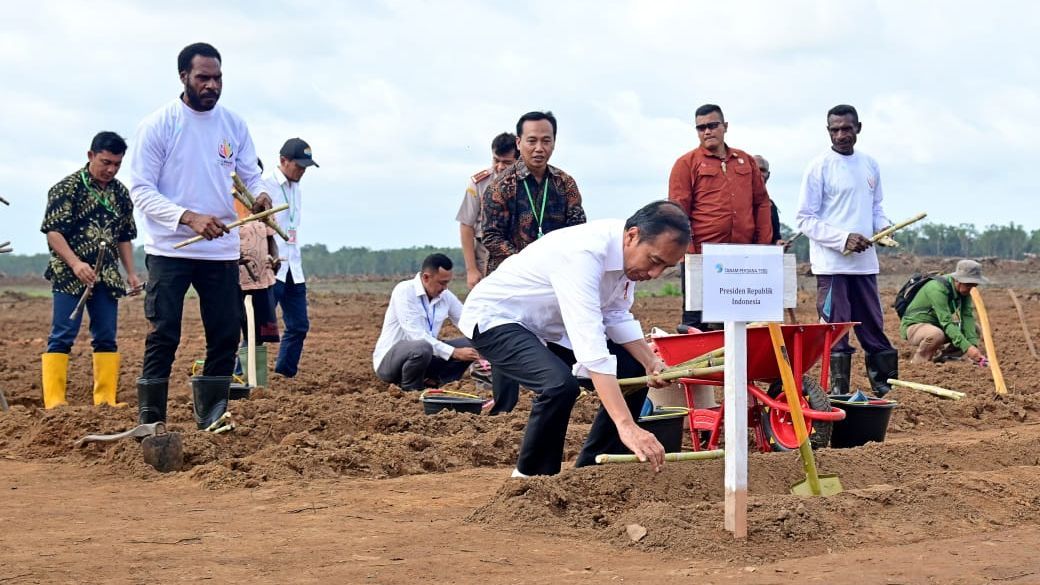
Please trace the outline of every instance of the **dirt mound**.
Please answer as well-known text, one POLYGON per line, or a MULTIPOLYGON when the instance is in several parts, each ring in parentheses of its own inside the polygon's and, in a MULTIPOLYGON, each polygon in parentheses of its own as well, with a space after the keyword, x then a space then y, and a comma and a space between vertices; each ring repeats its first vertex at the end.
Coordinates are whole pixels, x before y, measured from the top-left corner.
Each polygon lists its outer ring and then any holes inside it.
MULTIPOLYGON (((233 434, 213 435, 196 431, 189 399, 185 394, 170 400, 169 430, 183 433, 186 472, 209 487, 250 486, 273 479, 283 480, 359 476, 376 478, 489 466, 514 465, 531 401, 526 392, 522 405, 512 414, 494 417, 445 411, 432 416, 424 415, 418 394, 392 388, 357 391, 332 398, 326 395, 257 391, 249 400, 235 401, 230 408, 237 426, 233 434)), ((23 459, 58 459, 90 465, 111 465, 115 474, 130 473, 138 476, 154 474, 141 460, 137 444, 131 440, 72 448, 74 440, 90 433, 115 433, 133 427, 136 410, 86 407, 66 407, 48 411, 33 407, 15 406, 8 415, 0 417, 0 452, 23 459)), ((599 402, 592 397, 581 398, 568 437, 565 456, 573 460, 581 446, 587 427, 599 402)))
POLYGON ((1036 521, 1040 516, 1038 489, 1040 485, 1040 427, 1024 427, 1015 431, 991 431, 979 436, 961 434, 948 440, 878 444, 847 450, 823 450, 817 454, 820 470, 838 474, 847 491, 831 498, 804 499, 787 494, 787 486, 804 478, 795 453, 752 454, 749 465, 749 540, 738 544, 723 529, 723 461, 670 464, 656 476, 644 466, 622 465, 569 470, 558 476, 507 481, 490 503, 471 514, 470 520, 498 527, 553 532, 575 531, 617 544, 692 556, 722 557, 738 553, 745 560, 760 561, 789 556, 805 556, 818 551, 853 549, 860 545, 916 541, 929 537, 938 525, 945 536, 998 526, 1011 526, 1036 521), (633 543, 625 529, 635 523, 648 530, 645 538, 633 543))

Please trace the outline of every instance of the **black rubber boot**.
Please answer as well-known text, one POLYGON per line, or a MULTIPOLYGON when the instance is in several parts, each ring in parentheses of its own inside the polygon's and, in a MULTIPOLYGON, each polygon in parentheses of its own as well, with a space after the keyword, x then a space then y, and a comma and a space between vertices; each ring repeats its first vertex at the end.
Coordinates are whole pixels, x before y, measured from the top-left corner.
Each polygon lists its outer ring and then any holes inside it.
POLYGON ((851 365, 852 354, 844 353, 830 353, 830 360, 829 383, 829 393, 836 395, 846 395, 850 393, 850 387, 851 365))
POLYGON ((196 376, 191 378, 192 387, 194 416, 199 429, 206 429, 210 426, 227 411, 230 387, 232 378, 228 376, 196 376))
POLYGON ((139 424, 147 424, 166 421, 167 413, 168 379, 140 378, 137 381, 139 424))
POLYGON ((867 375, 870 381, 873 392, 879 399, 892 390, 887 380, 891 378, 898 378, 898 352, 894 349, 866 355, 866 362, 867 375))

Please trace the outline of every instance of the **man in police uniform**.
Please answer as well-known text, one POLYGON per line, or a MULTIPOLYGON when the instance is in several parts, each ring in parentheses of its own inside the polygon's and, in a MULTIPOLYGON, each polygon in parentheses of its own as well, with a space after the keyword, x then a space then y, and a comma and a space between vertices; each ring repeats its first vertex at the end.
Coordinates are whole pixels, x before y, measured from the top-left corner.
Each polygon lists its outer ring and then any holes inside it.
POLYGON ((492 166, 479 172, 471 177, 463 200, 456 217, 460 225, 460 236, 467 276, 467 285, 471 289, 482 279, 486 271, 488 254, 487 250, 480 241, 482 222, 480 211, 482 197, 485 191, 499 173, 514 163, 519 155, 519 151, 516 145, 516 136, 511 133, 502 133, 494 138, 491 146, 492 152, 492 166))

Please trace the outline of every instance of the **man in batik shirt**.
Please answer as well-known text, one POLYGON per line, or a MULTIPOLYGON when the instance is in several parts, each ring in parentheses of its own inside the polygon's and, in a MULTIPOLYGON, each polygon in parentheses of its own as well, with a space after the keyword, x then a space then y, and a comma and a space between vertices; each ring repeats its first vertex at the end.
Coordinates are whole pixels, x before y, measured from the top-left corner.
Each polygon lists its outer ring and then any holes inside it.
POLYGON ((557 122, 551 112, 529 112, 521 117, 517 124, 517 145, 522 159, 502 172, 486 190, 482 198, 483 232, 481 239, 489 254, 487 273, 491 273, 507 258, 515 254, 543 235, 556 229, 585 223, 586 217, 581 204, 581 196, 573 177, 548 163, 555 146, 557 122))
POLYGON ((65 405, 69 355, 81 324, 83 310, 76 311, 81 295, 88 294, 84 310, 89 313, 93 352, 93 404, 121 405, 116 400, 120 358, 116 341, 118 299, 128 293, 137 294, 142 286, 135 273, 131 241, 137 236, 128 189, 115 178, 127 147, 125 140, 113 132, 100 132, 92 141, 86 166, 70 175, 51 188, 41 231, 46 234, 51 256, 45 277, 52 282, 53 304, 52 324, 47 350, 42 356, 43 397, 45 409, 65 405), (129 292, 116 266, 120 261, 126 270, 129 292))

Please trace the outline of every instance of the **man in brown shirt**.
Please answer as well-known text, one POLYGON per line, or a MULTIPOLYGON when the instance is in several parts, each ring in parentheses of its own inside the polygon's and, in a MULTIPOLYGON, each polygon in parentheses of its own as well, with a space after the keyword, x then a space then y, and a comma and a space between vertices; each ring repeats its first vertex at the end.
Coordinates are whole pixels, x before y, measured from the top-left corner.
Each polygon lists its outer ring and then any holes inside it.
POLYGON ((483 233, 481 239, 489 254, 487 273, 491 273, 508 257, 518 252, 544 234, 556 229, 585 223, 586 217, 581 204, 581 195, 573 177, 548 163, 555 146, 557 123, 551 112, 529 112, 521 117, 517 124, 517 145, 522 159, 500 173, 486 190, 482 199, 483 233))
MULTIPOLYGON (((724 140, 728 125, 719 106, 707 103, 695 111, 695 124, 700 143, 699 147, 681 156, 674 164, 669 181, 669 199, 680 205, 690 217, 692 236, 689 253, 700 254, 702 243, 770 244, 772 240, 771 209, 769 198, 762 175, 755 160, 745 152, 728 146, 724 140)), ((683 311, 682 324, 704 329, 700 311, 683 311)))

